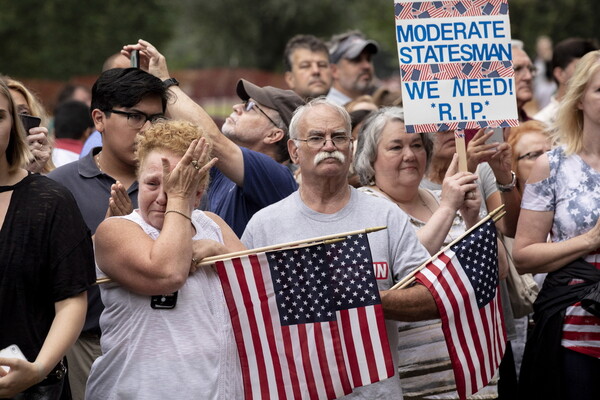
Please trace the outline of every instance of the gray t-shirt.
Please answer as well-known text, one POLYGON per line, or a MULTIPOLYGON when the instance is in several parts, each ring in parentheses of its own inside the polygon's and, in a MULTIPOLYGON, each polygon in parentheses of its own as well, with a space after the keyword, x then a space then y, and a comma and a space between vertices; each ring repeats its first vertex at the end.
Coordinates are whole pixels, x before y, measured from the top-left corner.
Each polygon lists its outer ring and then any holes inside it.
MULTIPOLYGON (((303 203, 297 191, 286 198, 256 213, 249 223, 242 237, 242 242, 249 248, 253 248, 378 226, 387 226, 388 229, 368 234, 379 290, 387 290, 398 281, 429 258, 427 251, 418 241, 415 231, 405 213, 396 206, 388 201, 370 196, 351 188, 350 202, 336 214, 324 214, 313 211, 303 203)), ((396 321, 386 320, 386 326, 396 372, 396 376, 374 384, 358 388, 346 398, 359 399, 402 399, 402 392, 397 375, 398 357, 397 353, 398 341, 398 329, 396 321)))

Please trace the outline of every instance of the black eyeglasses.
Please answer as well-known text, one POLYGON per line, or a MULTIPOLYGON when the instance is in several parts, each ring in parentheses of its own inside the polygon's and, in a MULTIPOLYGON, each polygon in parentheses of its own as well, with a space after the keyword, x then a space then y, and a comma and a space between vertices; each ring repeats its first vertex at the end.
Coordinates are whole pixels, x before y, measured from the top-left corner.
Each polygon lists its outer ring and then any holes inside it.
POLYGON ((275 127, 279 128, 279 125, 272 120, 258 105, 254 101, 250 100, 246 100, 243 104, 244 104, 244 109, 247 113, 248 112, 254 108, 255 108, 263 114, 275 127))
POLYGON ((544 155, 544 151, 534 151, 526 153, 525 154, 518 157, 517 160, 518 161, 522 160, 523 159, 531 160, 535 160, 541 156, 543 153, 544 155))
POLYGON ((294 139, 295 141, 299 141, 304 142, 310 147, 316 149, 320 149, 325 145, 327 141, 331 141, 336 148, 345 148, 353 139, 346 135, 337 135, 333 136, 329 139, 324 136, 313 135, 315 136, 310 136, 306 139, 294 139))
POLYGON ((110 112, 121 115, 126 115, 129 126, 135 129, 140 129, 148 120, 152 123, 162 121, 167 119, 163 114, 157 114, 149 115, 142 112, 130 112, 119 110, 112 109, 104 112, 110 112))

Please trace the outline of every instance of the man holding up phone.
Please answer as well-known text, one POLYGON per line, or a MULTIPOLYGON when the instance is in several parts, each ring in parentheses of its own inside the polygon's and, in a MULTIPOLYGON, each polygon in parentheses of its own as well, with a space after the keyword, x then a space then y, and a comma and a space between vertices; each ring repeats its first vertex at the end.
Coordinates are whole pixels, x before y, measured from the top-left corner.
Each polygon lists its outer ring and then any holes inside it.
POLYGON ((173 92, 175 101, 169 103, 167 112, 170 117, 189 121, 203 128, 207 133, 213 143, 213 155, 219 159, 211 171, 211 182, 207 191, 208 203, 207 210, 217 214, 231 227, 238 236, 242 235, 247 223, 255 212, 286 197, 296 190, 297 186, 291 172, 286 166, 289 162, 289 155, 287 151, 288 126, 293 111, 305 101, 292 91, 267 86, 260 87, 242 79, 237 84, 237 93, 243 103, 233 105, 233 111, 220 130, 209 115, 178 86, 178 82, 170 77, 165 57, 148 42, 140 39, 137 44, 124 46, 122 54, 128 56, 135 50, 139 50, 141 67, 161 79, 173 92))

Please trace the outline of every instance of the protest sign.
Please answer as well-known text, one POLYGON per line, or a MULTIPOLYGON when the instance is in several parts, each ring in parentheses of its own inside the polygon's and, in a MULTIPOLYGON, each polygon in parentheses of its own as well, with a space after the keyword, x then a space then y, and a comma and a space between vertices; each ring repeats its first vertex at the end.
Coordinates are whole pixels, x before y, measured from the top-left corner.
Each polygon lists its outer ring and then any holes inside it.
POLYGON ((480 0, 424 1, 415 2, 395 0, 396 34, 407 132, 430 132, 461 129, 477 129, 487 127, 518 126, 510 29, 507 0, 480 0))

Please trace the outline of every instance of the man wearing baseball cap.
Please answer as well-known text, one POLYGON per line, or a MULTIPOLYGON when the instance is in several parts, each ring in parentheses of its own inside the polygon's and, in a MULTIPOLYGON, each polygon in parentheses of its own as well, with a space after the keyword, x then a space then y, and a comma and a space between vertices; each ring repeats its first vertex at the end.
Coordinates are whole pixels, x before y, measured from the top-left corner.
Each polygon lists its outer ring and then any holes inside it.
POLYGON ((297 185, 290 171, 284 164, 290 160, 287 149, 288 133, 288 126, 294 110, 305 102, 295 92, 270 86, 260 87, 242 78, 237 85, 237 94, 243 102, 233 106, 233 111, 223 125, 221 130, 224 135, 214 138, 214 155, 220 159, 211 172, 211 181, 207 194, 208 198, 207 209, 221 216, 232 228, 237 235, 241 236, 250 218, 259 210, 286 197, 297 189, 297 185))
POLYGON ((341 34, 333 36, 328 43, 333 80, 333 85, 327 96, 327 100, 342 106, 355 98, 365 94, 370 94, 373 89, 374 67, 372 61, 372 56, 378 52, 379 48, 377 42, 368 39, 359 31, 354 30, 341 34))
POLYGON ((284 90, 269 86, 261 87, 242 79, 237 83, 237 94, 243 102, 233 106, 233 111, 222 126, 222 132, 203 108, 191 99, 179 86, 178 81, 170 76, 165 57, 150 43, 141 39, 135 44, 124 46, 122 53, 128 57, 133 50, 140 50, 141 66, 162 80, 172 93, 173 97, 167 106, 167 114, 170 118, 186 120, 203 128, 213 145, 212 154, 219 159, 211 171, 211 181, 203 203, 203 209, 216 213, 232 228, 237 235, 241 236, 250 218, 259 210, 286 197, 297 189, 297 184, 289 168, 284 165, 289 159, 287 151, 288 127, 293 111, 305 102, 291 90, 284 90))

